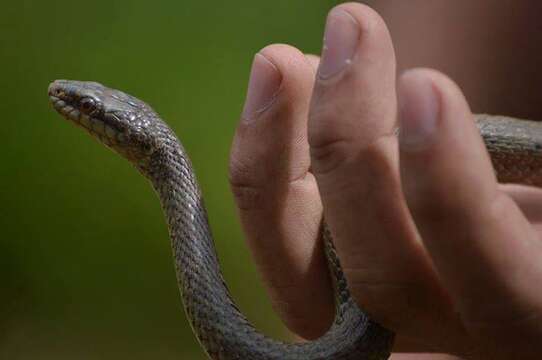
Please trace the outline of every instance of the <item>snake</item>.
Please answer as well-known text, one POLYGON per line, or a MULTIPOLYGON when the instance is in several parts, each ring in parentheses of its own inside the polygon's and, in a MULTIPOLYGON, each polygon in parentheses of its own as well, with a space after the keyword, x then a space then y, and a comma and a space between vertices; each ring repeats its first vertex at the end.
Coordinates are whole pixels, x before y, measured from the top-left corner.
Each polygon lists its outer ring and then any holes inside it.
MULTIPOLYGON (((357 304, 351 296, 329 230, 322 225, 322 237, 335 295, 335 319, 326 333, 315 340, 303 342, 288 342, 275 340, 259 332, 239 310, 232 298, 222 275, 202 195, 189 156, 173 131, 148 104, 124 92, 110 88, 96 82, 68 80, 56 80, 48 86, 49 100, 55 110, 66 119, 87 131, 90 135, 128 160, 151 184, 158 196, 167 222, 179 290, 186 316, 199 342, 209 358, 220 360, 355 360, 381 360, 389 358, 394 340, 394 333, 369 317, 357 304)), ((542 123, 501 116, 473 115, 489 153, 499 181, 542 186, 542 123)))

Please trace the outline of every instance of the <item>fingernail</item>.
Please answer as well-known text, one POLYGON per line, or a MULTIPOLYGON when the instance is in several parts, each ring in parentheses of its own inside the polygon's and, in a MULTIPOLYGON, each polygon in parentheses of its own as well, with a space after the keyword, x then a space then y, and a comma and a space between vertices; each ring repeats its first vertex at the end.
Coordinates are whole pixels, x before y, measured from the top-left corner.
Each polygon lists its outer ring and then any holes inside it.
POLYGON ((327 79, 341 72, 351 63, 356 51, 360 33, 360 28, 358 22, 347 12, 341 9, 333 9, 327 17, 322 53, 322 58, 318 73, 320 78, 327 79))
POLYGON ((255 119, 263 112, 271 106, 275 99, 281 84, 282 76, 276 66, 263 55, 259 53, 255 55, 252 66, 248 88, 247 96, 242 114, 242 117, 247 120, 255 119))
POLYGON ((413 72, 404 74, 400 82, 398 90, 399 116, 399 139, 401 150, 408 151, 416 151, 423 150, 434 141, 440 110, 440 103, 432 82, 430 78, 417 72, 413 72))

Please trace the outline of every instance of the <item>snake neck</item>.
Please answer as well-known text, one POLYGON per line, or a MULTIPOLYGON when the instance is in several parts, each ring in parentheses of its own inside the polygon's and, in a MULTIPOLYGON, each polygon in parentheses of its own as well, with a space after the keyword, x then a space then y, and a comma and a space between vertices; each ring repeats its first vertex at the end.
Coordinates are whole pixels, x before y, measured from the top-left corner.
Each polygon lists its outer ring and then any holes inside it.
POLYGON ((166 218, 172 247, 176 271, 183 302, 188 313, 190 320, 194 320, 193 297, 205 298, 210 290, 215 286, 225 288, 218 265, 218 261, 201 192, 194 174, 192 165, 184 149, 180 146, 173 146, 153 155, 145 174, 150 180, 159 197, 162 208, 166 218))
POLYGON ((167 221, 177 278, 183 304, 187 317, 196 335, 212 359, 227 359, 221 349, 230 347, 229 342, 237 342, 242 334, 253 330, 232 301, 222 276, 201 192, 194 174, 193 168, 189 159, 181 145, 173 144, 153 155, 148 167, 143 172, 150 180, 159 197, 167 221))

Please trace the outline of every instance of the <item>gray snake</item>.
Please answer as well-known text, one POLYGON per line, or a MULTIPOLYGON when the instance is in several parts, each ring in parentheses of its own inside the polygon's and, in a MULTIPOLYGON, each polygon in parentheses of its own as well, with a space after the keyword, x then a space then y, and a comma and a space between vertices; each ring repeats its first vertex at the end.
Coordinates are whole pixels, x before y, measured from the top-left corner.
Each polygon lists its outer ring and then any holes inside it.
MULTIPOLYGON (((331 241, 331 235, 324 229, 323 234, 327 257, 335 288, 336 308, 336 319, 326 334, 314 341, 299 343, 287 343, 273 340, 257 331, 238 309, 231 298, 221 273, 201 193, 189 157, 174 133, 151 107, 137 98, 94 82, 58 80, 49 85, 48 95, 54 108, 67 119, 87 130, 91 135, 130 161, 151 183, 158 195, 167 220, 178 282, 184 308, 195 334, 210 358, 226 360, 239 359, 247 360, 352 359, 380 360, 389 358, 394 334, 373 321, 358 307, 350 296, 345 279, 331 241)), ((500 181, 542 185, 542 123, 497 116, 476 115, 475 118, 490 154, 500 181)))

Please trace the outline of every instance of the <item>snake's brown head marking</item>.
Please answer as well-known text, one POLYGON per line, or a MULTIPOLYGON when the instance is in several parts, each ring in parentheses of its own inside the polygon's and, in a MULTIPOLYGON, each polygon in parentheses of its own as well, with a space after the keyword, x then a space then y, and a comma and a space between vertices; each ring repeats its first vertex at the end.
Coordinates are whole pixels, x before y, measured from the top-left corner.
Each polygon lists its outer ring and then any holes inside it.
POLYGON ((142 101, 121 91, 108 88, 99 83, 67 80, 57 80, 50 84, 48 91, 50 100, 55 109, 65 118, 87 130, 91 135, 129 160, 142 170, 146 167, 150 160, 151 156, 160 146, 157 141, 156 133, 163 133, 169 130, 165 124, 161 121, 151 107, 142 101))

